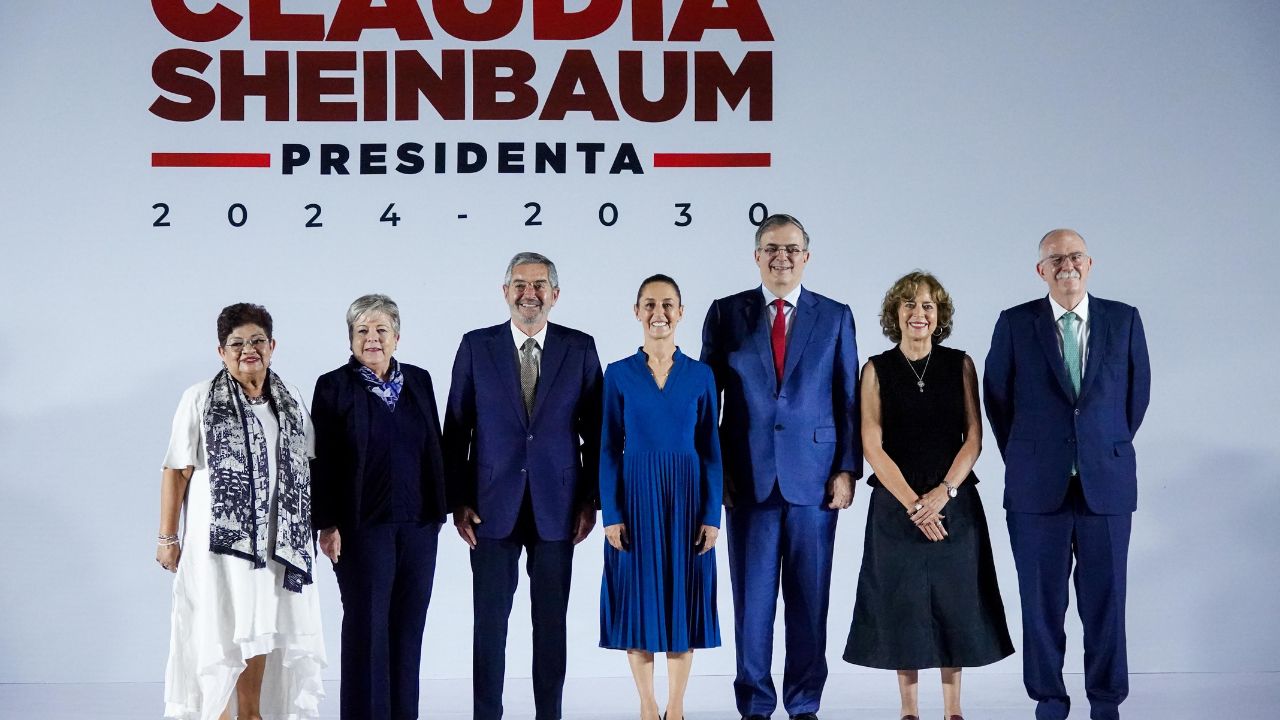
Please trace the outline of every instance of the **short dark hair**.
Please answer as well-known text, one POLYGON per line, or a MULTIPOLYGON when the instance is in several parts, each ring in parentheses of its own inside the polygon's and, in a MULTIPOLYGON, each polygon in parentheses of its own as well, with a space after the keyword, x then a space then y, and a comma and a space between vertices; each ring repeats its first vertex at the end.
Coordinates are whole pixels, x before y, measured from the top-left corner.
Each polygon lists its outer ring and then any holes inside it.
POLYGON ((234 329, 245 325, 254 324, 260 326, 265 332, 268 338, 272 338, 273 327, 271 314, 262 306, 250 303, 237 303, 223 308, 218 317, 216 325, 219 345, 225 345, 226 340, 234 329))
POLYGON ((937 325, 932 340, 939 342, 947 338, 951 333, 955 307, 950 296, 937 278, 931 274, 920 270, 915 270, 899 278, 884 295, 879 319, 883 334, 896 344, 902 341, 902 333, 898 323, 898 310, 902 303, 913 299, 922 286, 928 287, 937 307, 937 325))
POLYGON ((804 242, 804 249, 807 250, 810 244, 810 239, 807 231, 798 219, 791 215, 783 213, 777 213, 765 218, 757 228, 755 235, 755 247, 759 250, 762 237, 766 232, 785 225, 794 225, 801 232, 804 242))
POLYGON ((644 287, 650 284, 659 282, 669 284, 674 288, 678 300, 682 305, 681 291, 676 281, 672 277, 660 273, 649 276, 642 281, 637 291, 636 303, 637 307, 641 298, 644 287))

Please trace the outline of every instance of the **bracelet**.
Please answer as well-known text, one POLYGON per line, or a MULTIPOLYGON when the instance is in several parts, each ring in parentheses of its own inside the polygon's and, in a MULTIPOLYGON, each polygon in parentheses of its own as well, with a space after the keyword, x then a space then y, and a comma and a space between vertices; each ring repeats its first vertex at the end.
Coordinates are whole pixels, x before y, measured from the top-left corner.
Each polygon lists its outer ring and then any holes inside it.
POLYGON ((179 537, 175 534, 168 535, 159 533, 157 541, 159 546, 166 547, 174 546, 179 544, 179 537))

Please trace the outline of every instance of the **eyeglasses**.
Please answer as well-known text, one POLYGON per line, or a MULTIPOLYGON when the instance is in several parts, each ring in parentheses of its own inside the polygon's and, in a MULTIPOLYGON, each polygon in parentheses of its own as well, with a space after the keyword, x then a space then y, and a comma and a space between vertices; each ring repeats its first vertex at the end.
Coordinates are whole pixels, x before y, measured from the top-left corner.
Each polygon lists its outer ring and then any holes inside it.
POLYGON ((1048 264, 1056 269, 1063 267, 1064 264, 1069 263, 1075 267, 1081 264, 1090 257, 1081 251, 1068 254, 1058 254, 1046 256, 1039 261, 1040 265, 1048 264))
POLYGON ((537 292, 544 292, 551 289, 551 285, 549 281, 545 280, 538 280, 531 282, 519 280, 511 283, 509 287, 518 294, 522 294, 527 288, 532 287, 537 292))
POLYGON ((260 336, 246 341, 238 339, 233 340, 224 344, 225 349, 233 353, 238 354, 242 352, 247 345, 252 349, 259 352, 271 341, 268 338, 260 336))
POLYGON ((759 252, 767 256, 772 258, 780 253, 784 253, 788 256, 795 257, 807 251, 806 249, 796 245, 781 246, 771 244, 759 247, 759 252))

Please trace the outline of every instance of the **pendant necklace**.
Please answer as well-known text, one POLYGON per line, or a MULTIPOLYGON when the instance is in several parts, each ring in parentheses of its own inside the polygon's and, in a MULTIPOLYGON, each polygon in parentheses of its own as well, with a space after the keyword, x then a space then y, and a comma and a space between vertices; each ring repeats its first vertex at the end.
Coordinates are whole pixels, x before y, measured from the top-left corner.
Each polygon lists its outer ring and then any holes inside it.
POLYGON ((917 374, 911 360, 900 350, 902 354, 913 374, 917 379, 916 385, 922 394, 925 386, 924 377, 927 371, 932 352, 926 355, 924 369, 917 374))

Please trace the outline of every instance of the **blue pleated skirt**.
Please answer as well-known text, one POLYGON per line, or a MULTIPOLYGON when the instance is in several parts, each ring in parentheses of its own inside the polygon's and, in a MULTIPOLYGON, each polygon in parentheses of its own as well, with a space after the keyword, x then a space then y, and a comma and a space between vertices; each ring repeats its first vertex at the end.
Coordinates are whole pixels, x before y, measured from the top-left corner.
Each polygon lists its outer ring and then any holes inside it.
POLYGON ((700 460, 695 454, 683 453, 626 451, 623 458, 624 518, 629 542, 621 552, 606 543, 601 593, 601 647, 617 649, 640 649, 652 652, 682 652, 696 648, 712 648, 721 645, 716 604, 716 570, 714 550, 699 556, 698 536, 701 526, 700 460))

